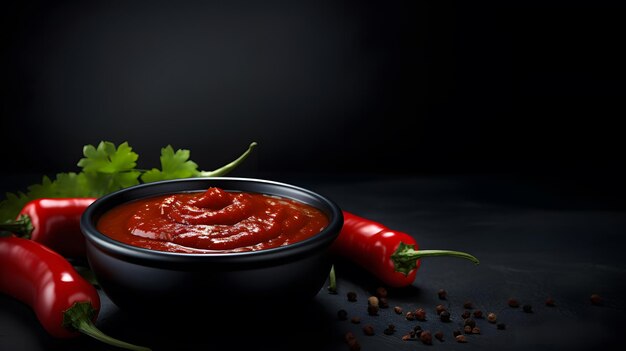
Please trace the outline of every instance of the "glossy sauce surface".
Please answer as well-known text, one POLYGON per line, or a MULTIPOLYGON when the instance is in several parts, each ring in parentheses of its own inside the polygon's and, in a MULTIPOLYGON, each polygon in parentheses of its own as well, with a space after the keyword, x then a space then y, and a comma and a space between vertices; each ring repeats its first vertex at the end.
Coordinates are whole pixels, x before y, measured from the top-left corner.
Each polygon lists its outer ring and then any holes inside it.
POLYGON ((294 200, 255 193, 229 192, 213 187, 204 192, 171 194, 133 201, 116 207, 104 214, 98 222, 97 227, 100 232, 118 241, 140 247, 163 251, 189 253, 203 253, 255 251, 287 245, 307 239, 322 231, 330 223, 325 214, 311 206, 294 200))

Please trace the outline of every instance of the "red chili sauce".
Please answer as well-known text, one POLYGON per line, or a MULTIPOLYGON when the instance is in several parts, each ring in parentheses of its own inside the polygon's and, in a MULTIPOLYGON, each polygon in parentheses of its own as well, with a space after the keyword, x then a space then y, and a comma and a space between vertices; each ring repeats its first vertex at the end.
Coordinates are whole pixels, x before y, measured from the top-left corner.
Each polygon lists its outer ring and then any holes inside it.
POLYGON ((161 251, 191 253, 241 252, 262 250, 287 245, 304 240, 315 235, 324 229, 329 222, 325 214, 311 206, 294 200, 256 193, 229 192, 213 187, 204 192, 181 193, 142 199, 123 204, 105 213, 97 223, 97 229, 102 233, 118 241, 140 247, 161 251))

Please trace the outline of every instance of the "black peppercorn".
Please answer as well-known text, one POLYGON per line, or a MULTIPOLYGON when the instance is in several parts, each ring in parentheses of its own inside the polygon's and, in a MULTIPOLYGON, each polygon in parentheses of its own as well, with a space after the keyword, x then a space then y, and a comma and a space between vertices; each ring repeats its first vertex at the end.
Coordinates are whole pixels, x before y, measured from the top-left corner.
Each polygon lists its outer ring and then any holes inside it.
POLYGON ((389 306, 388 302, 386 297, 380 297, 379 300, 379 307, 382 308, 388 308, 389 306))
POLYGON ((444 335, 443 332, 439 331, 434 334, 435 338, 439 339, 438 340, 443 342, 444 335))
POLYGON ((441 288, 438 292, 438 295, 439 299, 444 300, 447 298, 447 294, 446 290, 442 289, 441 288))
POLYGON ((417 325, 413 328, 412 334, 413 332, 414 336, 419 337, 420 335, 423 331, 421 326, 417 325))
POLYGON ((363 331, 365 335, 371 336, 375 334, 374 329, 372 325, 367 325, 363 327, 363 331))
POLYGON ((382 332, 387 335, 391 335, 395 333, 395 325, 391 324, 389 324, 387 328, 382 332))
POLYGON ((357 296, 356 292, 351 291, 347 293, 347 297, 348 301, 352 302, 356 302, 357 300, 357 296))
POLYGON ((444 310, 440 314, 440 318, 442 322, 450 322, 450 314, 449 312, 444 310))
POLYGON ((348 342, 349 348, 350 351, 360 351, 361 349, 359 342, 355 339, 348 342))
POLYGON ((534 312, 532 310, 532 306, 528 304, 524 304, 522 308, 525 313, 530 313, 534 312))
POLYGON ((516 299, 512 298, 510 298, 507 303, 509 307, 515 308, 519 307, 519 303, 516 299))
POLYGON ((372 316, 374 316, 378 315, 379 307, 376 305, 368 305, 367 310, 368 314, 372 316))
POLYGON ((415 312, 415 318, 420 321, 425 321, 426 319, 426 313, 424 309, 420 308, 418 308, 415 312))
POLYGON ((420 335, 419 337, 423 344, 430 345, 432 344, 432 335, 430 331, 423 331, 420 335))

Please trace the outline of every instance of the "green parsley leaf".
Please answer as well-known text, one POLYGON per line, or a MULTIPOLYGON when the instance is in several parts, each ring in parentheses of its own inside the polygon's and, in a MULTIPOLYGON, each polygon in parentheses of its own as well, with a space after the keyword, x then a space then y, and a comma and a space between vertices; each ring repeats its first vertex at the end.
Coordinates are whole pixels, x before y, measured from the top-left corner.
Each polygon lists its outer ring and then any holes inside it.
POLYGON ((122 143, 117 149, 113 143, 104 141, 99 143, 97 148, 89 144, 83 148, 83 153, 85 158, 79 159, 78 166, 83 168, 83 172, 97 172, 113 174, 114 173, 133 170, 136 166, 136 162, 138 158, 138 154, 134 152, 127 142, 122 143))
POLYGON ((253 142, 243 154, 233 161, 213 171, 207 172, 198 170, 198 165, 189 159, 191 151, 183 149, 175 150, 169 145, 161 149, 161 170, 154 168, 147 171, 136 168, 138 157, 126 141, 118 146, 111 142, 101 141, 96 148, 92 145, 85 145, 83 149, 84 158, 80 159, 77 165, 82 168, 81 172, 58 173, 54 179, 43 175, 41 183, 29 186, 26 192, 7 193, 5 199, 0 202, 0 223, 14 220, 25 204, 30 201, 39 198, 84 197, 99 197, 124 188, 139 184, 161 180, 205 176, 222 176, 229 172, 245 160, 257 144, 253 142))
POLYGON ((141 176, 141 180, 146 183, 156 181, 192 177, 198 175, 198 165, 194 162, 189 160, 190 155, 190 151, 185 149, 180 149, 175 152, 171 145, 169 145, 161 149, 160 161, 162 170, 154 168, 146 172, 141 176))
POLYGON ((23 207, 27 202, 31 200, 24 192, 19 192, 15 193, 6 193, 6 199, 0 202, 0 223, 14 220, 23 207))

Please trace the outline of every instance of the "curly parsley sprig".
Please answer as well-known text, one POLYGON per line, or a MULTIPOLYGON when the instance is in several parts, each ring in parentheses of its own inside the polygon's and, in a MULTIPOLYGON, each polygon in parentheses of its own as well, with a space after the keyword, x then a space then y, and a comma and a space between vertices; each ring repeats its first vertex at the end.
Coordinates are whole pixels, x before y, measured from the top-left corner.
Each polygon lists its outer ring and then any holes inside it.
POLYGON ((0 202, 0 222, 14 220, 24 205, 29 201, 39 198, 85 197, 99 197, 120 189, 143 183, 172 179, 195 177, 223 176, 230 172, 247 158, 257 144, 253 141, 246 151, 233 161, 213 171, 204 171, 198 170, 198 165, 189 159, 191 151, 184 149, 175 150, 170 144, 161 149, 160 161, 161 169, 154 168, 146 170, 136 168, 139 155, 133 151, 126 141, 118 146, 111 142, 101 141, 97 147, 90 145, 84 146, 83 153, 84 157, 79 160, 77 165, 83 170, 75 172, 58 173, 54 179, 44 176, 41 183, 29 186, 26 191, 19 191, 15 193, 7 193, 5 199, 0 202))

